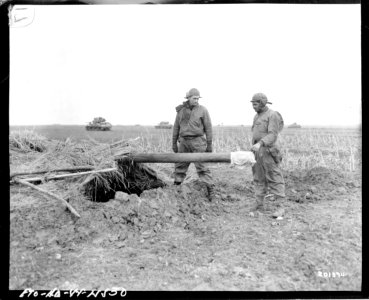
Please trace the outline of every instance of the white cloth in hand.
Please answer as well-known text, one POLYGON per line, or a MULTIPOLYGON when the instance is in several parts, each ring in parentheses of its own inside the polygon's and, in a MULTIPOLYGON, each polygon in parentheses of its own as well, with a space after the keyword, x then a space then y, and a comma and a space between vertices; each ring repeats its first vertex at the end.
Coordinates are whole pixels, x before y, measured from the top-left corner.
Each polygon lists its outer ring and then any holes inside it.
POLYGON ((241 169, 242 169, 247 166, 251 166, 256 163, 255 156, 253 152, 249 151, 239 151, 235 152, 231 152, 231 166, 235 166, 241 169))

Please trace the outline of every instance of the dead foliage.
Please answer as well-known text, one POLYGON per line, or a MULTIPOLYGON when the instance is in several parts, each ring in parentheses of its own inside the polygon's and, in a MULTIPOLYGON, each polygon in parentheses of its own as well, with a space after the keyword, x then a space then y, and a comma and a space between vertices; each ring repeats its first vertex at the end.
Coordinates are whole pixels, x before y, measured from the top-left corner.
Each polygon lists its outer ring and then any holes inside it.
POLYGON ((32 130, 26 130, 20 131, 12 131, 9 136, 9 149, 24 152, 34 151, 39 152, 44 152, 47 148, 47 139, 43 136, 38 134, 32 130))
MULTIPOLYGON (((164 186, 165 184, 153 169, 145 165, 123 160, 115 162, 114 158, 117 153, 130 153, 143 150, 138 148, 136 143, 137 139, 117 142, 111 145, 98 142, 92 139, 77 141, 68 138, 63 141, 48 140, 48 146, 29 163, 21 165, 18 170, 10 170, 16 174, 33 174, 40 170, 47 175, 52 172, 58 169, 63 169, 81 166, 90 167, 95 170, 99 170, 109 168, 116 168, 116 171, 92 174, 78 178, 77 183, 83 194, 93 201, 105 202, 114 197, 116 191, 123 191, 130 194, 134 193, 139 195, 145 190, 164 186)), ((30 144, 30 137, 26 141, 30 144)), ((41 136, 38 140, 42 140, 41 136)), ((12 140, 20 140, 18 138, 12 140)))

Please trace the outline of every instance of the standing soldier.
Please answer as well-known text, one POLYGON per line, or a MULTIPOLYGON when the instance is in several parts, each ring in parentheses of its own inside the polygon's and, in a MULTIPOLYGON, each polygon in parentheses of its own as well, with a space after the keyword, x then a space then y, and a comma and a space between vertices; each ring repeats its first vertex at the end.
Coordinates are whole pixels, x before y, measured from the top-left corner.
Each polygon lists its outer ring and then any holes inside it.
MULTIPOLYGON (((283 129, 283 119, 279 113, 270 109, 266 105, 267 103, 271 104, 263 93, 256 93, 251 100, 253 108, 257 113, 254 118, 252 128, 252 143, 253 145, 251 149, 255 154, 256 162, 252 168, 255 187, 255 191, 256 203, 252 210, 263 209, 264 203, 264 199, 268 191, 268 187, 272 197, 276 202, 277 206, 280 206, 282 201, 285 197, 285 185, 283 175, 279 165, 282 159, 282 158, 279 148, 276 144, 279 132, 283 129)), ((280 209, 273 214, 274 217, 282 216, 284 210, 280 209)))
MULTIPOLYGON (((204 152, 212 152, 212 126, 210 116, 207 110, 204 106, 198 104, 200 94, 198 90, 193 87, 186 95, 187 101, 176 107, 177 114, 173 128, 172 148, 175 153, 204 152)), ((208 192, 208 197, 210 201, 215 200, 214 183, 209 168, 206 167, 204 163, 196 162, 195 165, 199 178, 206 184, 208 192)), ((181 184, 185 178, 190 163, 175 163, 174 184, 177 185, 181 184)))

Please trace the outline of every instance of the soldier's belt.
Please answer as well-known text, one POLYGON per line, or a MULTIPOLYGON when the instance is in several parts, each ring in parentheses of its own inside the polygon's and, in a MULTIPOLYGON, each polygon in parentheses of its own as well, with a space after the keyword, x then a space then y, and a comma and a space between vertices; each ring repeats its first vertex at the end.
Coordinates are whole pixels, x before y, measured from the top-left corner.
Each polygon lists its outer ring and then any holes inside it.
POLYGON ((198 137, 202 137, 202 135, 199 135, 195 136, 182 136, 183 139, 187 140, 191 140, 198 137))

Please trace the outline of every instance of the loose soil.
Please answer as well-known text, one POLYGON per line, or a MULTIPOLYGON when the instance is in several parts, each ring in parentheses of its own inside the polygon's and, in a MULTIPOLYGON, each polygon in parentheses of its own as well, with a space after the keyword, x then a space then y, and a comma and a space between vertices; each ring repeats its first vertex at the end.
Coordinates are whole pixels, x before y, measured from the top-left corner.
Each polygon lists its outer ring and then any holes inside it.
MULTIPOLYGON (((67 199, 82 217, 77 219, 56 200, 46 198, 35 191, 19 185, 10 185, 10 274, 9 288, 20 290, 31 288, 38 290, 67 289, 107 289, 120 286, 128 290, 165 290, 264 291, 324 291, 361 290, 362 273, 362 224, 361 173, 345 174, 322 167, 305 171, 285 172, 287 199, 282 203, 266 202, 265 210, 250 215, 249 211, 254 202, 251 170, 232 168, 226 164, 212 164, 211 168, 216 184, 217 200, 211 203, 207 200, 205 187, 199 182, 193 164, 184 185, 173 187, 171 175, 173 166, 163 165, 160 171, 168 185, 162 188, 146 190, 139 197, 135 194, 119 196, 107 202, 92 202, 83 195, 74 179, 44 183, 39 186, 67 199), (272 212, 279 207, 286 209, 283 221, 272 218, 272 212)), ((13 163, 23 164, 38 155, 19 154, 13 163)))

